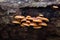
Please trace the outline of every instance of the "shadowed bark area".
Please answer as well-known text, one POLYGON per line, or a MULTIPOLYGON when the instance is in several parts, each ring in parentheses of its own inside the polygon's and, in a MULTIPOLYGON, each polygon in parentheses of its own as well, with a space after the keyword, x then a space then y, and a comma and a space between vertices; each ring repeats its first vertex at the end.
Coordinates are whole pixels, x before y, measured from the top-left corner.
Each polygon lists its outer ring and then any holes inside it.
POLYGON ((21 28, 21 27, 15 24, 7 24, 7 25, 3 26, 0 27, 1 28, 0 31, 1 33, 0 33, 0 38, 1 38, 1 40, 3 39, 3 40, 13 40, 14 39, 14 40, 37 40, 40 39, 40 40, 43 40, 46 39, 46 29, 45 28, 39 29, 37 30, 32 28, 27 28, 25 27, 25 28, 21 28), (2 28, 1 27, 2 27, 2 28))

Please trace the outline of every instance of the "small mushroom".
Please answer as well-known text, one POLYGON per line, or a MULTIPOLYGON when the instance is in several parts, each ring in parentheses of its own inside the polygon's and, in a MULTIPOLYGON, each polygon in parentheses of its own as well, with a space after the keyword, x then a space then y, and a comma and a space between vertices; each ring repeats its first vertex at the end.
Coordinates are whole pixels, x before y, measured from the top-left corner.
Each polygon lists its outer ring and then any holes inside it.
POLYGON ((49 22, 48 18, 40 17, 39 16, 35 18, 42 20, 49 22))
POLYGON ((43 14, 39 14, 39 17, 44 17, 44 15, 43 14))
POLYGON ((13 18, 18 19, 24 19, 26 17, 22 16, 16 16, 13 18))
POLYGON ((20 22, 18 21, 12 21, 12 23, 16 24, 20 24, 20 22))
POLYGON ((43 28, 41 26, 37 26, 32 28, 37 29, 43 28))
POLYGON ((26 18, 31 18, 31 16, 27 16, 26 18))
POLYGON ((33 20, 33 18, 25 18, 28 20, 33 20))
POLYGON ((40 16, 36 17, 37 19, 41 19, 43 17, 38 17, 40 16))
POLYGON ((30 24, 30 21, 27 20, 26 23, 30 24))
POLYGON ((21 22, 25 21, 26 23, 27 20, 25 18, 21 20, 21 22))
POLYGON ((38 24, 41 26, 47 26, 47 24, 42 22, 43 23, 38 24))
POLYGON ((46 18, 40 18, 43 20, 48 22, 50 21, 46 18))
POLYGON ((42 22, 42 20, 38 19, 33 19, 33 22, 42 22))
POLYGON ((26 23, 22 23, 21 25, 26 26, 30 26, 30 25, 26 23))
POLYGON ((30 23, 30 26, 34 26, 34 27, 39 25, 35 24, 37 23, 30 23))

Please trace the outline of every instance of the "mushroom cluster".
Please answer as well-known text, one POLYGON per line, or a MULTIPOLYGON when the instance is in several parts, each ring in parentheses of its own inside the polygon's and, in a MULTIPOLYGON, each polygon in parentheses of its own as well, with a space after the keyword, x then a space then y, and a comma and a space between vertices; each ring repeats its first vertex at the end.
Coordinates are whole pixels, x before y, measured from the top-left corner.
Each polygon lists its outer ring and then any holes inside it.
POLYGON ((36 17, 26 16, 27 17, 18 15, 17 14, 14 18, 16 19, 11 22, 15 24, 20 24, 20 26, 25 27, 30 27, 31 26, 36 29, 41 28, 43 27, 41 26, 46 26, 48 25, 44 22, 48 22, 50 21, 46 18, 41 14, 40 15, 36 17))

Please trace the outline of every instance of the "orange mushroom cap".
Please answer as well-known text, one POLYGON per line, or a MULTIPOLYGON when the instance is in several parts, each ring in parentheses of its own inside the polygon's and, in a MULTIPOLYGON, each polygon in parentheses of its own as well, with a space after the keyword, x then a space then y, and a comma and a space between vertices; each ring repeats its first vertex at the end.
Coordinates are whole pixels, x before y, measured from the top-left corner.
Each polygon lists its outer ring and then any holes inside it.
POLYGON ((46 18, 40 18, 43 20, 48 22, 50 21, 46 18))
POLYGON ((26 18, 31 18, 31 16, 26 16, 26 18))
POLYGON ((30 23, 30 26, 39 26, 35 23, 30 23))
POLYGON ((18 19, 22 19, 26 17, 22 16, 16 16, 13 18, 18 19))
POLYGON ((18 21, 12 21, 12 23, 16 24, 20 24, 20 22, 18 21))
POLYGON ((30 26, 30 25, 26 23, 22 23, 21 25, 26 26, 30 26))
POLYGON ((47 26, 47 24, 42 22, 43 23, 38 24, 41 26, 47 26))
POLYGON ((26 17, 27 20, 33 20, 33 18, 32 17, 28 18, 26 17))
POLYGON ((26 21, 26 23, 30 24, 30 21, 26 21))
POLYGON ((21 22, 26 21, 27 21, 25 18, 21 20, 21 22))
POLYGON ((35 18, 37 19, 33 19, 33 22, 42 22, 42 20, 35 18))

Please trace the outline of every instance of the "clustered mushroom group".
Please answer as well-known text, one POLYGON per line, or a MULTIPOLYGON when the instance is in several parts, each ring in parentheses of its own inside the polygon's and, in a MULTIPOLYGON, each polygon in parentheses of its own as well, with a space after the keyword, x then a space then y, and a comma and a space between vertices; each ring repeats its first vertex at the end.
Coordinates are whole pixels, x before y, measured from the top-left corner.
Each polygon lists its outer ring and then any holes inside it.
POLYGON ((36 17, 32 17, 28 15, 29 16, 24 17, 26 16, 17 15, 13 18, 15 18, 14 22, 13 20, 12 23, 19 24, 21 25, 19 26, 26 27, 30 27, 31 26, 36 29, 41 28, 43 27, 41 26, 46 26, 48 25, 44 22, 48 22, 50 21, 41 14, 40 15, 36 17))

